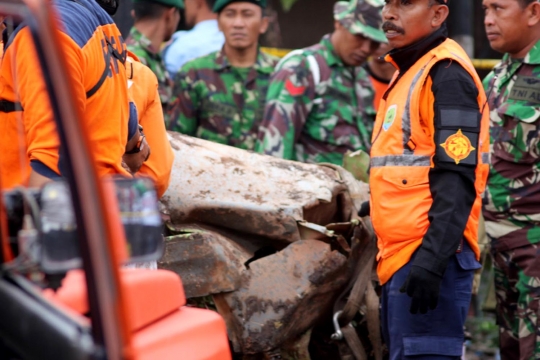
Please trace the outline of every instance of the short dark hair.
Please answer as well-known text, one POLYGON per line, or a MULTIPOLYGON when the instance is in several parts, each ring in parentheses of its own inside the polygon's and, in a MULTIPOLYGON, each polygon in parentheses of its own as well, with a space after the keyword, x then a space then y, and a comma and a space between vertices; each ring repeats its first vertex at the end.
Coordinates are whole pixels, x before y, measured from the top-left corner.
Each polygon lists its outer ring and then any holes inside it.
POLYGON ((539 0, 518 0, 518 1, 522 7, 522 8, 526 8, 529 5, 534 2, 536 2, 539 0))
POLYGON ((134 20, 137 21, 148 19, 157 19, 161 17, 165 11, 171 8, 171 7, 150 1, 144 0, 140 0, 133 3, 134 16, 134 20))
POLYGON ((216 1, 217 0, 205 0, 206 3, 209 9, 212 10, 216 1))

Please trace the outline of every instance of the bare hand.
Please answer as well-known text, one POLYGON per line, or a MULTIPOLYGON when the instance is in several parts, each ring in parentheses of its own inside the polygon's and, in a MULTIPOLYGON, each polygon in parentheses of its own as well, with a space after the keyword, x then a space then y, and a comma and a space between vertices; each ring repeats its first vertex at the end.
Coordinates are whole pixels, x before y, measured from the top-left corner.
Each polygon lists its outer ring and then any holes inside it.
POLYGON ((140 151, 136 153, 132 154, 124 154, 122 158, 123 167, 127 170, 133 175, 139 171, 145 161, 149 158, 150 154, 150 148, 145 138, 141 141, 140 151), (123 166, 127 166, 127 168, 123 166))

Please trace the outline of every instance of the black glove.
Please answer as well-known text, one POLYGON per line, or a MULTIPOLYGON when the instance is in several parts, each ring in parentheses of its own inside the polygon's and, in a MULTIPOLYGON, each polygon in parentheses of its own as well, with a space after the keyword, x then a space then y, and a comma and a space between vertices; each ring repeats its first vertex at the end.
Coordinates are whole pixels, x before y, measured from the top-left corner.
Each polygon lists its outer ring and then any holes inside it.
POLYGON ((368 201, 362 202, 360 210, 358 212, 358 216, 360 217, 364 217, 370 215, 370 202, 368 201))
POLYGON ((437 307, 440 289, 441 277, 419 266, 412 265, 406 281, 400 289, 401 293, 405 293, 412 298, 410 310, 411 314, 417 314, 419 310, 421 314, 427 313, 428 309, 434 310, 437 307))

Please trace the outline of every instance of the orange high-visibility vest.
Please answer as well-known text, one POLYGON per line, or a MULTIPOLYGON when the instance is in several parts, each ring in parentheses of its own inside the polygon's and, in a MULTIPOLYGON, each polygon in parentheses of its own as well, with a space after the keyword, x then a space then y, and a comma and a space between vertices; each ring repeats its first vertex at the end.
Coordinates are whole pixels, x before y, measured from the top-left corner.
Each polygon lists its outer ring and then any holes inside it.
POLYGON ((151 156, 143 164, 136 176, 149 176, 155 183, 159 199, 164 194, 168 187, 174 159, 174 153, 167 136, 161 101, 159 97, 157 78, 150 68, 142 64, 136 55, 128 51, 128 57, 126 63, 126 70, 128 81, 128 88, 131 99, 136 105, 139 119, 139 123, 144 129, 144 133, 151 150, 151 156))
MULTIPOLYGON (((465 148, 460 149, 452 148, 452 157, 457 163, 469 156, 477 156, 476 178, 475 185, 477 196, 464 232, 464 236, 479 259, 478 234, 478 220, 481 209, 481 195, 485 188, 489 165, 489 110, 486 104, 486 96, 481 82, 470 60, 462 48, 452 40, 447 40, 423 56, 396 83, 397 73, 390 85, 386 98, 381 100, 372 139, 370 181, 371 193, 371 215, 374 229, 378 238, 378 274, 381 284, 387 282, 397 270, 409 262, 412 255, 419 246, 430 225, 428 214, 433 201, 430 190, 428 174, 434 165, 433 160, 437 147, 445 145, 435 143, 434 134, 434 96, 432 92, 432 81, 429 75, 431 68, 438 62, 445 59, 451 59, 459 63, 473 78, 479 92, 477 100, 482 116, 477 149, 467 145, 467 141, 459 130, 453 135, 465 148)), ((386 61, 392 61, 389 55, 386 61)))

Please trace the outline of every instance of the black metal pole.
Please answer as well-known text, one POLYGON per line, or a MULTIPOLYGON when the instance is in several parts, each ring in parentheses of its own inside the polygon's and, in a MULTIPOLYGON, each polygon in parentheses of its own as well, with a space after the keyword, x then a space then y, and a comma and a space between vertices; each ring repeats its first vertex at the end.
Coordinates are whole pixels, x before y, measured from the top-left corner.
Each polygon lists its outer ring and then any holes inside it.
POLYGON ((449 0, 450 15, 448 21, 450 33, 450 37, 459 43, 464 49, 470 57, 474 57, 474 28, 473 24, 474 14, 474 1, 468 0, 449 0))

